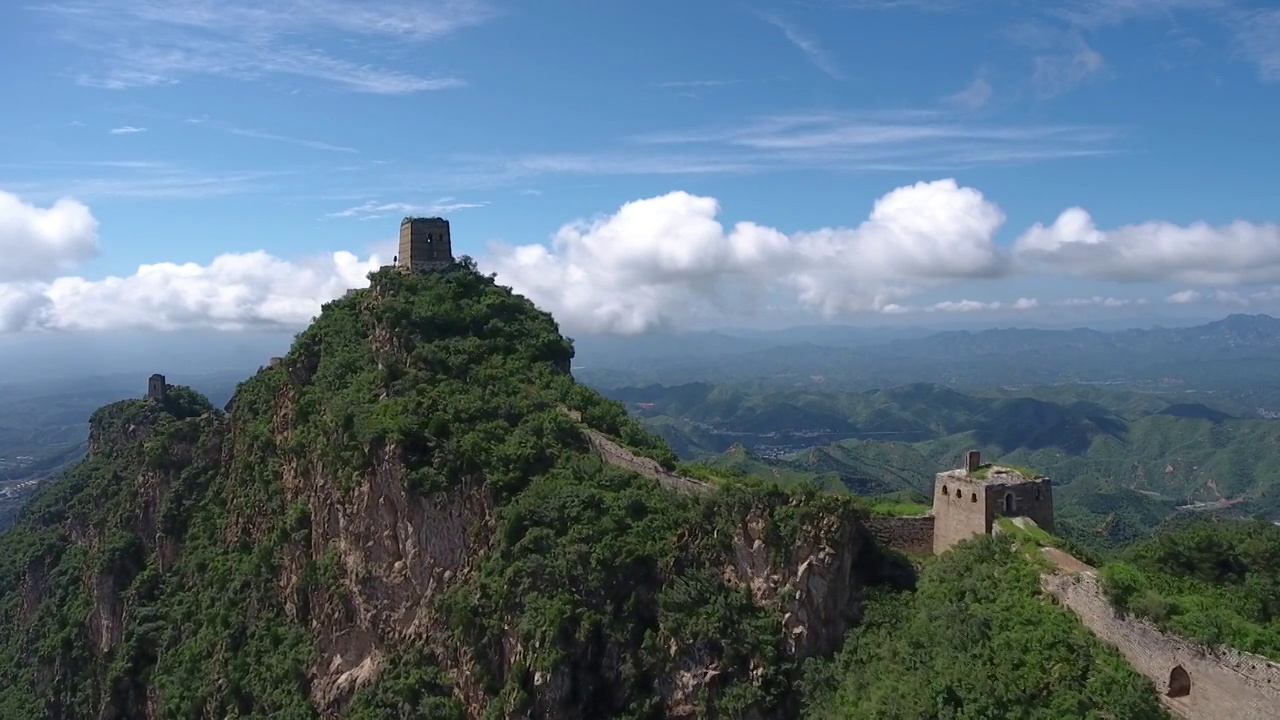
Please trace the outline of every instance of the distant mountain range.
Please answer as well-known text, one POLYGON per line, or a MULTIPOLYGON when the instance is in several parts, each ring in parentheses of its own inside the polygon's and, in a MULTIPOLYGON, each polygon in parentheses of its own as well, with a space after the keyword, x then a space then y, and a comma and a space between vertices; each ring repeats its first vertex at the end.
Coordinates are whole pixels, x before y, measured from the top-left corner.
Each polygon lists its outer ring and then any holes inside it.
POLYGON ((681 385, 620 388, 607 391, 686 458, 787 479, 805 479, 867 495, 902 493, 927 501, 935 472, 959 466, 965 450, 978 449, 987 457, 1038 469, 1053 478, 1060 513, 1081 540, 1108 545, 1132 540, 1174 513, 1208 511, 1264 515, 1280 520, 1280 423, 1270 419, 1240 418, 1204 404, 1175 401, 1152 394, 1090 386, 1069 386, 970 394, 934 384, 919 383, 882 390, 850 392, 801 390, 765 391, 698 383, 681 385))
POLYGON ((697 382, 745 384, 765 389, 799 388, 848 390, 892 387, 921 381, 969 390, 1072 384, 1100 384, 1188 396, 1187 401, 1207 404, 1237 415, 1280 412, 1280 321, 1270 315, 1236 315, 1194 327, 1102 331, 1084 328, 1066 330, 1010 329, 941 332, 924 336, 890 337, 890 331, 866 334, 835 331, 828 342, 779 343, 769 335, 744 338, 709 333, 685 335, 679 347, 664 340, 646 344, 636 339, 619 340, 612 348, 593 340, 579 354, 574 376, 599 388, 697 382))

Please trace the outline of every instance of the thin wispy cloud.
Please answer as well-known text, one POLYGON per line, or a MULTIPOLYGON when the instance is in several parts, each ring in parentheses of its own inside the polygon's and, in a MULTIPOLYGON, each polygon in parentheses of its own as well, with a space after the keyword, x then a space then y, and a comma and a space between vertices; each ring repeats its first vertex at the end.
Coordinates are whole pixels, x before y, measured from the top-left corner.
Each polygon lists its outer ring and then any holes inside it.
POLYGON ((356 149, 315 140, 292 137, 257 129, 236 127, 201 117, 203 118, 188 118, 186 122, 191 125, 206 127, 237 136, 290 144, 322 151, 356 154, 360 151, 356 149))
POLYGON ((1058 4, 1045 4, 1046 14, 1063 19, 1073 25, 1091 29, 1119 25, 1136 20, 1173 20, 1180 12, 1212 10, 1219 11, 1229 9, 1234 5, 1234 0, 1073 0, 1058 4))
POLYGON ((844 80, 843 74, 817 39, 804 30, 790 22, 776 15, 763 15, 763 19, 781 31, 787 40, 803 52, 816 67, 834 79, 844 80))
POLYGON ((1099 76, 1106 68, 1106 61, 1099 52, 1081 42, 1073 49, 1064 53, 1037 56, 1034 60, 1034 69, 1032 81, 1037 96, 1043 99, 1047 99, 1059 96, 1099 76))
POLYGON ((737 84, 742 80, 716 80, 708 79, 706 80, 694 80, 668 81, 656 83, 656 87, 671 89, 700 89, 737 84))
POLYGON ((801 0, 802 3, 816 6, 840 8, 854 10, 878 11, 908 9, 924 11, 951 11, 971 8, 973 4, 972 0, 801 0))
POLYGON ((994 89, 983 73, 979 72, 965 88, 955 93, 946 96, 942 99, 945 104, 968 110, 977 110, 987 105, 994 93, 994 89))
POLYGON ((1241 14, 1233 19, 1232 23, 1235 28, 1240 54, 1257 66, 1260 79, 1265 82, 1280 82, 1280 9, 1260 9, 1241 14))
POLYGON ((384 217, 389 214, 400 215, 440 215, 487 206, 489 202, 463 202, 451 197, 445 197, 424 205, 400 202, 390 203, 382 203, 371 201, 339 211, 326 214, 326 217, 339 218, 376 219, 384 217))
POLYGON ((1009 166, 1120 153, 1121 130, 1112 127, 1079 125, 1005 126, 949 122, 945 115, 931 111, 904 111, 896 113, 804 114, 768 116, 733 125, 637 135, 624 139, 637 149, 488 156, 458 156, 439 160, 430 176, 410 174, 394 178, 399 187, 465 188, 474 189, 512 186, 545 176, 667 176, 738 175, 790 170, 940 172, 990 165, 1009 166))
POLYGON ((846 166, 895 164, 904 167, 932 168, 1067 157, 1114 152, 1119 134, 1114 128, 1073 125, 987 125, 952 122, 941 114, 927 113, 900 113, 897 117, 874 114, 801 114, 769 116, 734 126, 634 136, 631 141, 648 145, 701 145, 706 151, 724 152, 736 149, 736 155, 762 162, 815 166, 846 166))
POLYGON ((465 86, 465 81, 453 76, 435 77, 379 66, 378 42, 424 43, 487 21, 494 13, 482 0, 466 0, 430 5, 404 0, 297 0, 266 4, 236 0, 175 0, 166 3, 123 0, 70 0, 42 7, 61 22, 59 37, 88 51, 93 69, 80 72, 76 78, 83 85, 111 89, 166 85, 201 75, 251 81, 273 75, 310 79, 351 91, 381 94, 402 94, 465 86), (352 57, 338 57, 316 48, 321 35, 328 39, 336 34, 343 42, 326 45, 341 48, 352 57))
POLYGON ((128 126, 123 126, 110 129, 108 133, 112 135, 121 135, 136 134, 145 132, 148 130, 142 127, 128 126))
POLYGON ((99 173, 84 175, 51 174, 37 181, 0 177, 0 187, 26 194, 33 198, 50 200, 65 196, 72 196, 88 200, 107 198, 151 199, 197 199, 227 196, 251 192, 265 192, 278 189, 277 181, 296 173, 292 170, 237 170, 222 172, 210 172, 184 168, 165 163, 145 161, 88 161, 81 163, 50 163, 47 167, 80 165, 100 169, 99 173))

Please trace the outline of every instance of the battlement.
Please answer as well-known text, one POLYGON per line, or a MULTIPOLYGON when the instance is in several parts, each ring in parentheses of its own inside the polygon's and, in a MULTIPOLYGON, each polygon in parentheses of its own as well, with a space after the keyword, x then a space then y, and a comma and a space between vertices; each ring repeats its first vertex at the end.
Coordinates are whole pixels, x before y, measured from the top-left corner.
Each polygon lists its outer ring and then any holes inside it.
POLYGON ((455 263, 451 248, 450 226, 448 220, 441 217, 405 217, 401 222, 400 227, 398 253, 396 259, 397 266, 416 272, 423 272, 444 269, 455 263))

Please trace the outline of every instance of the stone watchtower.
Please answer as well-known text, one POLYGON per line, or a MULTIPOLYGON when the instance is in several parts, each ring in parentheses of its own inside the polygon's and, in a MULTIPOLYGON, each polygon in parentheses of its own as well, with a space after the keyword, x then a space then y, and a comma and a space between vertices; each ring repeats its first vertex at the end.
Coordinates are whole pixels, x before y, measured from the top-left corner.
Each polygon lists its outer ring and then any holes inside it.
POLYGON ((158 402, 165 402, 167 395, 167 385, 165 376, 157 373, 150 376, 148 383, 147 397, 158 402))
POLYGON ((1049 533, 1055 532, 1051 483, 1046 477, 995 464, 981 464, 978 451, 968 451, 965 467, 940 473, 936 476, 933 508, 934 520, 934 553, 941 553, 957 543, 976 535, 990 534, 996 517, 1027 517, 1049 533))
POLYGON ((440 217, 406 217, 401 221, 397 262, 397 266, 416 272, 444 269, 451 265, 454 261, 451 249, 450 228, 448 221, 440 217))

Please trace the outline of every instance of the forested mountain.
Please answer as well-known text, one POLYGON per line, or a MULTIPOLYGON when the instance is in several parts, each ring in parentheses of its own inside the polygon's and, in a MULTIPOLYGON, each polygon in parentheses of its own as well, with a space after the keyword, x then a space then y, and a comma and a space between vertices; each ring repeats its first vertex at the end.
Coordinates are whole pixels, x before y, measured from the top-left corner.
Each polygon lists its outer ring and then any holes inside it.
POLYGON ((1174 513, 1213 511, 1243 516, 1257 513, 1280 520, 1280 424, 1270 419, 1238 418, 1208 406, 1145 393, 1103 389, 1062 387, 969 394, 927 383, 864 392, 758 391, 699 383, 669 387, 622 388, 608 391, 687 459, 721 456, 707 462, 762 473, 784 470, 788 477, 814 480, 830 488, 843 487, 862 495, 909 491, 922 499, 930 496, 935 473, 958 466, 968 449, 1044 472, 1054 479, 1059 514, 1075 540, 1112 547, 1138 538, 1174 513))
POLYGON ((603 463, 586 438, 589 429, 671 468, 676 457, 613 402, 574 382, 566 372, 573 351, 550 317, 464 264, 425 277, 380 270, 369 287, 328 304, 283 359, 240 384, 225 412, 186 386, 171 386, 165 400, 129 399, 99 408, 91 420, 87 457, 43 488, 0 544, 0 718, 190 718, 238 716, 284 718, 781 718, 800 717, 977 717, 977 711, 1049 718, 1065 706, 1109 717, 1161 717, 1152 688, 1066 614, 1034 599, 1029 561, 989 542, 931 561, 916 592, 914 568, 873 540, 852 497, 742 480, 697 494, 678 494, 640 475, 603 463), (892 704, 860 688, 897 682, 890 648, 872 649, 900 626, 931 685, 892 704), (921 630, 940 613, 949 613, 977 576, 1001 580, 970 599, 966 612, 997 622, 995 634, 948 638, 921 630), (1027 621, 1041 626, 1046 644, 1020 660, 1021 674, 1008 675, 999 649, 1027 621), (987 658, 979 674, 958 674, 963 659, 987 658), (859 619, 849 651, 828 663, 859 619))
POLYGON ((1182 397, 1181 402, 1206 403, 1240 416, 1280 412, 1280 389, 1273 384, 1280 364, 1280 320, 1266 315, 1236 315, 1195 327, 1140 329, 1107 332, 1083 328, 1069 330, 997 329, 935 333, 922 337, 892 337, 849 333, 838 327, 800 343, 761 335, 737 340, 691 335, 686 346, 668 342, 662 351, 600 345, 591 355, 581 358, 582 369, 574 371, 581 381, 602 388, 700 382, 754 386, 761 389, 866 390, 923 382, 947 385, 966 391, 1062 384, 1106 386, 1160 392, 1182 397))

